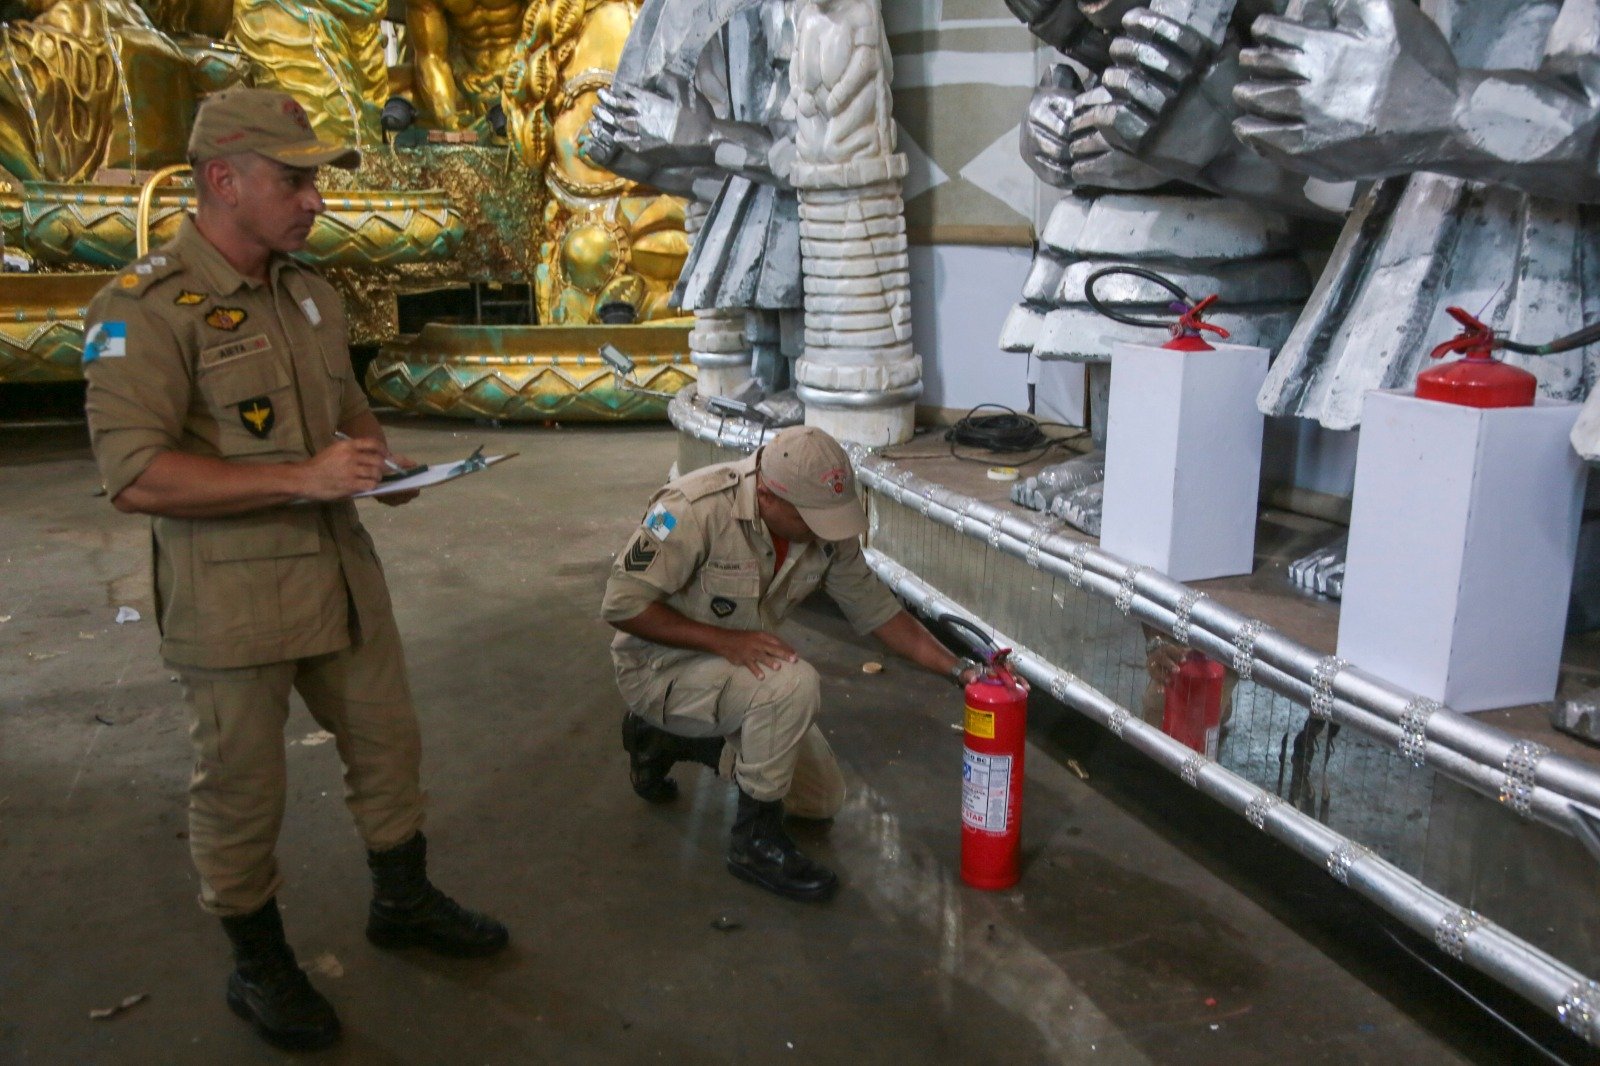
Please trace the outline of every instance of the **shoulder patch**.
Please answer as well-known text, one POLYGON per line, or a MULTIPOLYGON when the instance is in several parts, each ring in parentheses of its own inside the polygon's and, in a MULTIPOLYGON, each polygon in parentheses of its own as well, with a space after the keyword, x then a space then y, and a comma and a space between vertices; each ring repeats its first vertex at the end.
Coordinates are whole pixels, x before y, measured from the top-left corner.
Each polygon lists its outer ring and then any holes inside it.
POLYGON ((111 292, 139 299, 156 283, 183 269, 183 264, 170 251, 148 255, 126 266, 111 284, 111 292))
POLYGON ((186 289, 180 289, 173 301, 176 306, 195 306, 207 300, 207 294, 186 289))
POLYGON ((626 572, 638 573, 647 571, 657 556, 659 549, 642 530, 630 544, 623 558, 623 567, 626 572))
POLYGON ((676 527, 678 520, 676 516, 661 503, 657 503, 648 511, 643 523, 644 529, 652 535, 657 541, 665 541, 676 527))
POLYGON ((86 365, 102 358, 117 358, 126 356, 127 325, 125 321, 117 320, 107 320, 96 323, 88 329, 85 335, 82 357, 82 363, 86 365))

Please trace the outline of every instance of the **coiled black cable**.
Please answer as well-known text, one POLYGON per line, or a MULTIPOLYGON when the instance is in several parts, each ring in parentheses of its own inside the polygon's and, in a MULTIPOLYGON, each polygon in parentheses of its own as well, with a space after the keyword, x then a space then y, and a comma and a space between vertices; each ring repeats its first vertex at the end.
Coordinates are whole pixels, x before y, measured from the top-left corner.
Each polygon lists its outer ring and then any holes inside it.
POLYGON ((963 456, 956 451, 957 446, 980 448, 992 453, 1013 453, 1032 452, 1025 458, 1014 461, 1016 465, 1023 465, 1041 457, 1051 449, 1064 443, 1067 438, 1049 437, 1042 428, 1048 426, 1074 429, 1064 423, 1042 421, 1001 404, 985 403, 973 408, 946 432, 945 439, 949 441, 951 456, 961 461, 990 463, 993 457, 963 456), (979 415, 980 411, 991 408, 1002 413, 979 415))

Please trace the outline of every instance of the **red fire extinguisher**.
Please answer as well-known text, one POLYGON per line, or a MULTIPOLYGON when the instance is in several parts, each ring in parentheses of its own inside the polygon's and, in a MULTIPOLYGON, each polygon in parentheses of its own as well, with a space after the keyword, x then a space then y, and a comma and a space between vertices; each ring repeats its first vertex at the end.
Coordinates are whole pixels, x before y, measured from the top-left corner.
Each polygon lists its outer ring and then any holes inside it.
POLYGON ((1221 699, 1225 670, 1221 664, 1209 659, 1199 652, 1191 650, 1171 673, 1164 688, 1165 699, 1162 731, 1194 750, 1212 759, 1216 759, 1221 715, 1221 699))
MULTIPOLYGON (((1019 861, 1028 683, 1012 672, 1008 660, 1010 649, 994 649, 991 643, 982 673, 964 688, 965 700, 960 878, 969 886, 992 890, 1009 888, 1021 878, 1019 861)), ((954 616, 946 615, 944 620, 978 633, 989 644, 987 636, 954 616)))
POLYGON ((1202 331, 1209 331, 1219 335, 1219 339, 1227 339, 1231 334, 1222 327, 1203 321, 1203 313, 1218 300, 1218 295, 1211 294, 1192 306, 1181 304, 1173 305, 1181 311, 1178 321, 1171 327, 1171 339, 1162 346, 1166 349, 1191 352, 1216 350, 1203 337, 1202 331))
POLYGON ((1419 373, 1414 394, 1419 398, 1479 408, 1526 407, 1534 404, 1537 380, 1532 373, 1497 360, 1493 354, 1495 347, 1519 347, 1500 343, 1492 329, 1460 307, 1449 307, 1447 312, 1463 326, 1462 334, 1432 349, 1431 358, 1438 359, 1449 353, 1462 353, 1464 357, 1419 373))

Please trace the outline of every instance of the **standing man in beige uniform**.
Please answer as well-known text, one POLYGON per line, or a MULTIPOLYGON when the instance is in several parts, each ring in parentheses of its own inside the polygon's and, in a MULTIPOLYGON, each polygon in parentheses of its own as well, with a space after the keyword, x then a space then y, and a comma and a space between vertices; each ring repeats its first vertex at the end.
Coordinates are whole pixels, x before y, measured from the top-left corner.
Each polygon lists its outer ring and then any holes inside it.
POLYGON ((671 482, 653 498, 641 526, 612 566, 601 615, 619 631, 611 646, 618 684, 629 709, 622 730, 635 792, 651 802, 668 802, 677 792, 668 774, 675 761, 697 761, 731 773, 741 793, 726 864, 734 875, 789 898, 820 901, 834 894, 838 877, 800 852, 783 830, 782 815, 830 819, 843 804, 844 788, 834 755, 813 720, 821 704, 819 676, 775 631, 793 609, 819 587, 829 594, 859 633, 872 633, 892 651, 961 684, 968 682, 979 667, 948 652, 868 569, 859 541, 867 526, 848 456, 833 438, 813 427, 783 429, 750 459, 707 467, 671 482))
POLYGON ((374 888, 366 935, 382 948, 417 945, 450 955, 488 955, 508 942, 504 925, 458 906, 426 877, 419 733, 385 581, 374 547, 348 496, 377 485, 389 455, 382 428, 369 409, 350 364, 341 299, 317 274, 287 256, 302 247, 323 204, 314 183, 318 165, 355 166, 357 152, 317 140, 300 105, 284 93, 238 88, 208 99, 198 112, 189 147, 200 204, 174 241, 126 268, 91 302, 84 355, 91 440, 107 491, 118 510, 153 516, 155 599, 164 660, 180 674, 192 716, 195 768, 190 791, 190 844, 205 909, 221 918, 238 964, 227 985, 227 1003, 272 1043, 298 1049, 326 1046, 339 1036, 338 1016, 302 973, 285 939, 275 898, 282 881, 273 855, 285 804, 284 728, 291 689, 299 691, 317 722, 333 734, 345 769, 345 799, 367 848, 374 888))

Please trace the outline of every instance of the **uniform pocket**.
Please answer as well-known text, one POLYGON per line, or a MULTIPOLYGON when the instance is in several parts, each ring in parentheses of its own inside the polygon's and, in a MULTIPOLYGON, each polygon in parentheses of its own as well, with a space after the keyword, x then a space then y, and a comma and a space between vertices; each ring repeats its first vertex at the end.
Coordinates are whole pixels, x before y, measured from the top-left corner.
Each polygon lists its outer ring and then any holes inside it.
POLYGON ((276 510, 265 515, 223 520, 202 530, 199 537, 200 557, 207 562, 229 562, 262 559, 286 558, 317 554, 321 544, 315 507, 276 510))
POLYGON ((223 364, 201 373, 197 384, 201 392, 213 406, 220 409, 234 407, 248 400, 266 395, 288 387, 290 383, 286 369, 268 351, 223 364))
POLYGON ((758 560, 708 560, 701 570, 701 587, 706 594, 737 599, 754 599, 760 596, 760 574, 758 560))
POLYGON ((196 386, 205 398, 218 425, 218 448, 222 458, 264 457, 271 453, 293 450, 296 420, 288 371, 271 350, 226 362, 201 372, 196 386))

